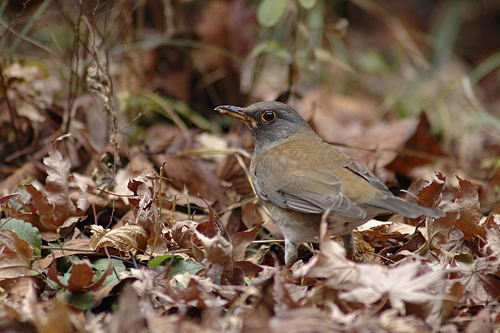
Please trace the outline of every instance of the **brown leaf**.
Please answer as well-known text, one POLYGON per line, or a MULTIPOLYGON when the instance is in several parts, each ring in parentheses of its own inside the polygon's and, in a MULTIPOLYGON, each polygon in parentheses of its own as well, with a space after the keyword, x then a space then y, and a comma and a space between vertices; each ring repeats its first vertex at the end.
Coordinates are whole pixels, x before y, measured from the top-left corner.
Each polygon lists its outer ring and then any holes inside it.
POLYGON ((33 275, 37 273, 30 269, 30 262, 32 250, 29 244, 25 241, 19 238, 15 232, 10 230, 0 229, 0 280, 33 275))
POLYGON ((486 221, 484 225, 487 225, 488 222, 493 225, 489 227, 487 231, 487 239, 485 247, 485 252, 492 256, 496 256, 499 261, 500 259, 500 221, 496 222, 492 214, 486 221))
POLYGON ((446 182, 446 178, 441 172, 436 172, 434 180, 426 185, 418 191, 418 204, 427 207, 436 207, 438 203, 446 182))
POLYGON ((150 151, 154 153, 165 152, 169 147, 171 145, 178 147, 179 145, 183 147, 185 144, 186 136, 184 135, 182 130, 175 126, 168 125, 164 123, 155 123, 147 128, 145 143, 150 151))
POLYGON ((247 175, 238 162, 235 156, 229 155, 217 166, 216 173, 219 178, 225 182, 223 186, 226 188, 229 188, 233 190, 237 193, 243 196, 249 196, 253 194, 247 175))
POLYGON ((206 226, 213 225, 213 222, 207 221, 198 225, 195 232, 196 237, 198 238, 204 248, 203 247, 203 251, 205 255, 205 259, 210 260, 208 261, 224 264, 232 261, 232 253, 233 247, 231 243, 212 227, 204 228, 206 226))
POLYGON ((350 154, 353 158, 371 166, 383 167, 389 164, 400 156, 400 151, 406 149, 422 149, 408 144, 414 137, 418 136, 420 127, 425 127, 422 120, 408 118, 390 121, 381 121, 374 101, 368 98, 352 97, 339 95, 331 87, 313 89, 304 97, 298 110, 303 115, 305 119, 309 119, 312 126, 323 139, 329 142, 344 144, 354 147, 360 147, 365 149, 341 149, 350 154), (375 153, 366 149, 378 149, 375 153))
POLYGON ((462 298, 464 293, 464 287, 460 282, 455 282, 451 287, 443 301, 441 312, 441 320, 445 320, 449 319, 452 315, 455 307, 462 298))
POLYGON ((359 273, 356 269, 356 264, 353 262, 346 259, 345 254, 345 250, 343 246, 332 240, 323 240, 320 244, 320 251, 305 265, 297 269, 294 273, 294 277, 298 278, 307 277, 327 279, 326 284, 335 288, 346 288, 353 287, 359 278, 359 273))
POLYGON ((176 221, 172 228, 172 236, 176 243, 182 248, 190 248, 192 245, 191 241, 192 237, 195 232, 195 228, 199 224, 194 221, 190 220, 183 220, 181 221, 176 221))
POLYGON ((90 261, 86 260, 82 260, 77 262, 72 263, 70 277, 67 284, 62 283, 59 278, 57 274, 57 265, 56 261, 53 261, 49 268, 48 273, 49 278, 57 283, 61 286, 71 291, 84 291, 82 292, 92 291, 99 288, 104 282, 106 278, 112 271, 112 265, 110 261, 107 268, 105 272, 101 275, 99 279, 93 283, 92 282, 94 274, 90 261))
POLYGON ((75 211, 75 208, 73 204, 69 199, 69 192, 68 188, 70 167, 71 167, 69 160, 64 158, 59 151, 55 150, 50 152, 48 157, 45 157, 43 161, 47 168, 47 175, 45 188, 47 192, 47 201, 58 209, 54 209, 54 220, 61 220, 60 214, 64 216, 75 211))
POLYGON ((131 284, 127 284, 121 292, 117 307, 110 319, 107 329, 111 332, 147 332, 147 323, 142 312, 147 310, 141 305, 141 300, 137 293, 134 289, 131 284))
POLYGON ((413 133, 400 148, 403 152, 402 154, 398 154, 394 160, 386 166, 389 170, 392 170, 400 174, 407 175, 415 168, 430 163, 435 155, 436 156, 443 155, 443 150, 437 137, 433 135, 430 123, 425 113, 422 112, 416 128, 413 133))
POLYGON ((349 291, 341 293, 340 297, 346 300, 358 302, 367 305, 372 304, 383 297, 388 297, 392 307, 402 314, 405 314, 405 302, 416 303, 421 304, 434 302, 438 296, 430 292, 429 287, 433 284, 442 279, 445 271, 432 271, 418 276, 418 273, 421 263, 417 261, 413 262, 406 262, 396 267, 389 268, 378 265, 359 264, 355 267, 359 276, 356 287, 349 291))
POLYGON ((212 218, 207 221, 199 224, 198 225, 192 238, 192 245, 193 253, 198 260, 203 262, 206 267, 206 273, 215 283, 219 284, 221 281, 221 277, 225 269, 229 270, 231 273, 233 270, 233 264, 234 262, 232 258, 233 247, 232 243, 222 236, 220 232, 216 227, 213 219, 212 218))
POLYGON ((482 215, 480 211, 480 207, 478 197, 478 189, 470 182, 457 176, 459 183, 459 187, 457 191, 455 202, 458 204, 460 216, 457 221, 454 222, 454 226, 462 231, 467 239, 480 238, 485 241, 486 237, 486 233, 484 229, 479 226, 480 219, 482 215))
POLYGON ((67 303, 57 298, 47 301, 47 304, 38 304, 35 308, 33 320, 38 331, 42 333, 68 333, 81 331, 76 329, 74 323, 78 322, 76 315, 71 310, 67 303))
POLYGON ((334 332, 341 331, 340 327, 334 323, 329 314, 315 307, 303 307, 301 308, 285 311, 270 319, 270 327, 272 332, 279 333, 302 332, 334 332))
POLYGON ((468 265, 461 263, 459 274, 461 275, 460 282, 465 286, 467 302, 472 302, 476 304, 487 304, 492 301, 498 299, 500 296, 500 259, 493 257, 481 257, 476 259, 468 265))
POLYGON ((102 228, 101 226, 93 225, 90 226, 92 234, 90 246, 93 246, 94 250, 98 251, 106 247, 111 247, 125 254, 140 252, 144 251, 147 245, 148 235, 147 231, 141 225, 127 225, 111 230, 102 228))
POLYGON ((155 220, 155 208, 153 199, 154 195, 154 185, 153 180, 157 178, 155 174, 151 173, 147 173, 138 176, 130 180, 127 187, 133 192, 136 197, 130 200, 135 209, 135 223, 143 226, 148 229, 151 224, 154 224, 155 220))
POLYGON ((273 279, 273 292, 272 292, 274 303, 274 308, 277 313, 282 313, 289 309, 298 308, 302 305, 301 301, 305 299, 307 295, 308 287, 285 282, 285 278, 282 271, 276 270, 273 279))
POLYGON ((220 183, 217 177, 208 164, 190 157, 182 157, 170 155, 164 155, 161 160, 165 163, 164 168, 165 172, 165 176, 173 180, 173 184, 177 189, 182 190, 186 187, 189 193, 195 196, 199 194, 205 199, 212 202, 223 198, 220 183))
POLYGON ((71 291, 75 291, 84 290, 91 282, 93 277, 93 273, 90 262, 87 259, 82 261, 78 262, 72 264, 71 273, 70 277, 68 281, 67 289, 71 291))
MULTIPOLYGON (((42 232, 53 232, 59 229, 67 228, 73 226, 84 214, 88 206, 82 198, 78 198, 79 206, 82 210, 77 209, 70 198, 70 191, 69 186, 71 179, 69 172, 70 168, 69 160, 63 157, 59 151, 51 151, 43 161, 47 168, 47 176, 45 190, 39 190, 31 184, 25 185, 26 189, 31 196, 31 201, 29 205, 31 212, 31 216, 21 213, 16 216, 23 219, 33 224, 42 232)), ((82 190, 80 195, 84 195, 82 190)))
POLYGON ((232 256, 235 261, 243 260, 245 257, 245 251, 248 246, 255 238, 260 229, 260 225, 256 225, 251 229, 235 233, 230 236, 233 247, 233 251, 232 256))
POLYGON ((27 192, 31 195, 32 203, 30 203, 30 207, 34 217, 39 219, 35 219, 36 222, 35 227, 39 228, 40 231, 51 231, 56 230, 59 225, 59 221, 54 221, 53 217, 52 212, 53 207, 48 203, 48 201, 44 195, 32 185, 28 184, 29 185, 25 185, 27 192))
POLYGON ((15 188, 26 181, 26 179, 38 179, 42 177, 42 172, 34 163, 30 161, 31 162, 27 162, 17 169, 10 175, 0 183, 0 195, 6 195, 15 190, 15 188))
POLYGON ((45 269, 56 259, 62 257, 73 255, 88 255, 89 253, 93 253, 91 248, 89 244, 90 240, 89 238, 84 238, 80 239, 73 239, 67 240, 61 244, 61 248, 63 248, 63 251, 55 247, 51 249, 51 254, 45 257, 38 260, 34 261, 32 267, 36 270, 41 270, 45 269))
POLYGON ((238 261, 234 263, 234 268, 237 269, 241 270, 241 271, 245 277, 250 276, 254 276, 261 272, 263 269, 262 267, 248 260, 243 260, 245 261, 238 261))
MULTIPOLYGON (((479 224, 481 218, 480 207, 478 197, 477 189, 472 183, 457 176, 460 188, 454 189, 452 193, 455 197, 452 201, 442 201, 440 207, 446 216, 430 221, 428 226, 431 244, 434 247, 441 248, 447 244, 451 240, 450 235, 453 231, 451 228, 456 228, 463 234, 463 238, 467 241, 484 242, 486 238, 486 231, 484 227, 479 224)), ((424 190, 424 194, 430 191, 424 190)), ((431 185, 427 188, 433 187, 435 185, 431 185)))
POLYGON ((496 331, 495 330, 495 325, 498 329, 498 320, 496 324, 493 317, 492 319, 492 313, 489 307, 486 307, 479 312, 467 326, 464 333, 492 332, 496 331))

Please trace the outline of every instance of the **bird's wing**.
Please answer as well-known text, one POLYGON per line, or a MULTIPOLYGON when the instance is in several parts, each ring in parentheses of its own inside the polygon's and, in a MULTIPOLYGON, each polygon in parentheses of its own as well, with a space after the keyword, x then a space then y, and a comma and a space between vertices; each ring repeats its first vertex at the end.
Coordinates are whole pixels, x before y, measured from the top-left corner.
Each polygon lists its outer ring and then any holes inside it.
POLYGON ((366 212, 354 202, 341 192, 341 182, 332 169, 326 164, 308 164, 313 167, 306 168, 301 161, 305 159, 300 157, 292 158, 286 158, 277 151, 256 160, 253 169, 253 181, 260 197, 284 208, 295 210, 300 212, 321 214, 328 210, 337 215, 355 218, 366 218, 366 212))
POLYGON ((339 156, 338 165, 346 168, 364 179, 372 185, 383 192, 388 194, 392 194, 391 193, 384 183, 369 169, 365 165, 354 160, 348 155, 340 151, 336 150, 339 156))

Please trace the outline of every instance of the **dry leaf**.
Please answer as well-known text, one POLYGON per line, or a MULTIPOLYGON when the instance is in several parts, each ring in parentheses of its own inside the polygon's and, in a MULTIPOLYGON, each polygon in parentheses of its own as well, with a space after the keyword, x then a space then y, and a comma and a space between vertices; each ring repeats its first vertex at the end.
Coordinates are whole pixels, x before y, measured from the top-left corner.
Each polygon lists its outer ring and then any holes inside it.
POLYGON ((0 280, 33 275, 37 273, 30 269, 30 263, 32 252, 30 245, 25 241, 19 238, 15 232, 10 230, 0 229, 0 280))
POLYGON ((182 190, 186 187, 189 193, 195 196, 200 195, 205 199, 212 202, 223 198, 220 183, 217 177, 208 164, 196 159, 188 157, 182 157, 170 155, 165 155, 160 160, 166 164, 164 164, 165 176, 172 179, 174 185, 177 189, 182 190))
MULTIPOLYGON (((48 301, 46 304, 41 303, 36 305, 34 309, 34 316, 33 321, 39 333, 68 333, 81 331, 75 328, 75 323, 79 323, 77 317, 71 310, 67 303, 57 298, 48 301)), ((83 327, 79 328, 83 330, 83 327)))
POLYGON ((71 182, 69 160, 63 157, 59 151, 51 151, 48 157, 44 158, 44 163, 47 168, 47 172, 46 185, 44 190, 39 190, 31 184, 26 185, 25 188, 31 196, 31 201, 29 207, 32 215, 20 214, 17 217, 25 220, 33 224, 42 232, 53 232, 59 229, 71 227, 84 215, 88 207, 88 202, 81 197, 85 195, 80 189, 80 195, 77 208, 70 199, 70 190, 69 186, 71 182))
POLYGON ((377 301, 383 297, 388 297, 391 304, 394 309, 398 310, 400 314, 405 314, 405 309, 404 302, 419 303, 430 302, 436 300, 436 295, 430 293, 428 288, 441 279, 444 273, 443 271, 438 271, 417 275, 418 271, 421 266, 421 262, 409 262, 393 268, 389 268, 377 265, 358 264, 356 267, 358 274, 358 286, 350 291, 341 293, 340 298, 369 305, 377 301))
POLYGON ((295 278, 309 277, 327 279, 326 284, 327 285, 337 289, 352 288, 358 281, 360 272, 355 268, 357 267, 355 263, 346 259, 344 247, 338 243, 332 240, 323 240, 320 244, 320 250, 308 263, 303 266, 298 268, 294 273, 295 278))
POLYGON ((125 254, 133 254, 144 251, 147 245, 148 235, 147 231, 141 225, 127 225, 111 230, 102 228, 101 226, 95 225, 90 226, 92 234, 90 245, 94 248, 95 251, 99 251, 105 247, 113 248, 125 254))
POLYGON ((233 247, 233 251, 232 256, 235 261, 243 260, 245 257, 246 248, 248 247, 255 238, 260 229, 260 225, 256 225, 251 229, 235 233, 230 236, 233 247))
POLYGON ((73 291, 87 292, 95 290, 101 287, 107 276, 114 270, 110 261, 107 268, 96 282, 92 282, 94 274, 90 261, 86 260, 82 260, 77 262, 73 262, 71 266, 71 272, 67 284, 61 282, 57 274, 57 266, 56 261, 53 261, 48 270, 48 277, 66 289, 73 291))
MULTIPOLYGON (((232 265, 232 252, 233 248, 231 243, 220 234, 216 234, 212 236, 207 236, 201 232, 199 227, 199 225, 194 233, 203 247, 202 251, 204 256, 203 262, 207 268, 207 276, 211 278, 214 282, 218 284, 224 271, 226 265, 232 265)), ((195 242, 193 242, 193 247, 195 247, 195 242)))

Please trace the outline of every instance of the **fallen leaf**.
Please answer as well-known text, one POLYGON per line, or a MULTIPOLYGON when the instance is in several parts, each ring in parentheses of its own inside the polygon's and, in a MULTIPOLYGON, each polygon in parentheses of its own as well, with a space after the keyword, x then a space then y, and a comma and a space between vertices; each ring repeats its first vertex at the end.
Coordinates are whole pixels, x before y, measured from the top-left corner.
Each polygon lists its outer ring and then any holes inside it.
POLYGON ((245 256, 246 249, 255 238, 260 229, 260 225, 256 225, 251 229, 235 233, 230 236, 232 244, 233 244, 232 249, 233 250, 232 255, 235 261, 243 260, 245 256))
POLYGON ((355 267, 358 273, 358 286, 347 292, 343 292, 339 295, 341 299, 362 303, 367 305, 372 304, 383 297, 388 297, 389 301, 394 309, 398 310, 400 314, 405 314, 405 309, 404 302, 418 303, 431 302, 436 299, 436 295, 429 292, 429 287, 441 279, 444 274, 443 270, 417 275, 418 271, 421 266, 421 262, 408 262, 399 266, 393 268, 389 268, 377 265, 360 264, 355 267))
POLYGON ((0 229, 0 280, 33 275, 37 274, 30 269, 30 263, 32 252, 30 245, 25 241, 19 238, 15 232, 10 230, 0 229))
POLYGON ((102 228, 101 226, 93 225, 90 228, 92 235, 90 244, 95 251, 99 251, 106 247, 113 248, 127 255, 129 254, 133 254, 144 251, 147 245, 148 235, 147 231, 141 225, 127 225, 111 230, 102 228))
POLYGON ((25 185, 25 188, 31 196, 31 201, 29 207, 31 211, 31 215, 23 214, 16 214, 17 218, 23 219, 33 224, 42 232, 42 236, 45 238, 44 232, 54 232, 59 229, 69 228, 75 224, 78 220, 84 216, 88 205, 85 200, 79 199, 79 209, 74 205, 70 198, 70 191, 69 187, 70 181, 70 164, 68 159, 64 158, 59 151, 51 151, 48 157, 44 158, 44 163, 47 169, 47 175, 45 188, 41 191, 31 184, 25 185))
POLYGON ((145 307, 149 303, 142 302, 139 296, 132 286, 131 284, 127 284, 123 289, 120 295, 116 309, 107 326, 107 330, 111 332, 146 332, 148 327, 143 311, 152 310, 145 307), (143 306, 139 305, 143 304, 143 306))
MULTIPOLYGON (((76 332, 80 331, 75 328, 75 324, 80 322, 77 317, 71 310, 68 304, 60 299, 56 298, 44 303, 36 304, 34 308, 33 320, 38 332, 57 333, 67 333, 76 332)), ((83 325, 82 323, 80 328, 83 329, 83 325)))
POLYGON ((164 155, 157 160, 165 163, 164 166, 165 176, 173 180, 173 184, 177 189, 182 190, 186 187, 189 193, 196 196, 200 195, 205 199, 211 202, 223 199, 222 190, 218 178, 208 165, 199 160, 188 157, 182 157, 170 155, 164 155))
POLYGON ((48 277, 66 289, 72 291, 85 292, 94 290, 100 288, 109 274, 113 271, 113 267, 110 261, 107 268, 99 278, 94 282, 92 282, 94 274, 90 261, 86 260, 82 260, 77 262, 73 262, 71 266, 71 272, 67 284, 63 283, 59 278, 57 272, 57 266, 56 261, 53 261, 48 270, 48 277))
POLYGON ((293 272, 294 277, 299 278, 308 277, 326 279, 326 285, 339 289, 352 288, 358 282, 360 272, 355 263, 346 259, 345 254, 345 250, 343 246, 332 240, 322 240, 320 244, 320 251, 307 263, 293 272))
POLYGON ((495 324, 495 320, 492 316, 492 312, 488 306, 479 312, 466 327, 465 333, 488 332, 494 332, 496 327, 498 330, 498 320, 495 324))
POLYGON ((202 263, 207 267, 207 276, 211 278, 215 283, 219 284, 221 280, 221 277, 227 265, 231 271, 233 262, 232 257, 233 246, 230 241, 224 238, 220 233, 215 231, 215 227, 211 226, 214 223, 210 220, 198 225, 194 234, 199 241, 193 240, 192 246, 194 252, 199 243, 203 248, 198 248, 199 252, 203 253, 203 259, 202 263))

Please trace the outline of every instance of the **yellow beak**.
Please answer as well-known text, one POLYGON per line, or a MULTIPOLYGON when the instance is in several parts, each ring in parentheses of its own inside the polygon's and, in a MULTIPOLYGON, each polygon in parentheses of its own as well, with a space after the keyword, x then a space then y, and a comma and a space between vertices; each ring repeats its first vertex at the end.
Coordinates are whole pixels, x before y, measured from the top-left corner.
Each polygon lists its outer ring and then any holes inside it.
POLYGON ((235 106, 227 105, 223 105, 221 106, 217 106, 214 110, 221 114, 226 114, 232 117, 243 121, 248 124, 251 124, 256 121, 253 118, 249 116, 244 113, 244 108, 235 106))

